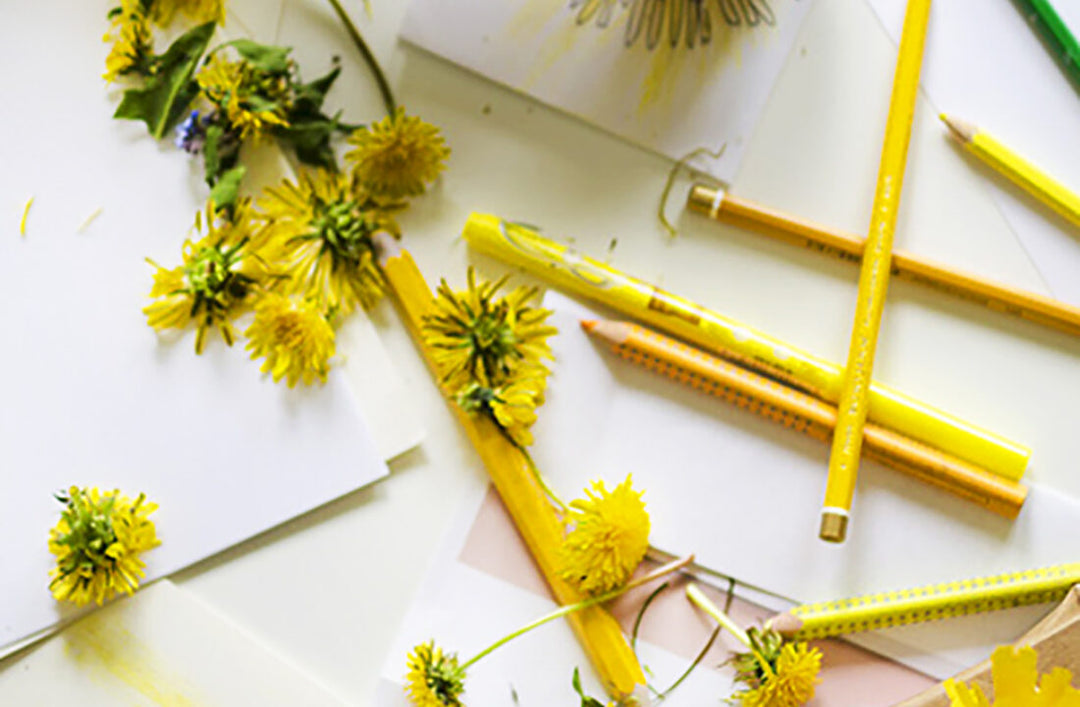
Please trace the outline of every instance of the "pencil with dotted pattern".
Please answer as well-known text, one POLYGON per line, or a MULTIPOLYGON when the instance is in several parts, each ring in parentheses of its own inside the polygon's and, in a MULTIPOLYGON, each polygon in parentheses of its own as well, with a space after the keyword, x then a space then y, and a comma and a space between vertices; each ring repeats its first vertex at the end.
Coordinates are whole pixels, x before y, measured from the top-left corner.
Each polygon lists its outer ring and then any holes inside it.
POLYGON ((787 636, 806 640, 909 624, 1034 604, 1060 601, 1074 585, 1080 582, 1080 563, 1069 563, 1039 569, 926 586, 913 589, 872 594, 859 597, 799 606, 786 613, 775 616, 767 623, 770 627, 787 636))
MULTIPOLYGON (((592 336, 607 343, 616 354, 630 361, 826 443, 830 440, 836 421, 836 407, 795 389, 633 323, 603 320, 582 322, 582 328, 592 336)), ((865 429, 864 453, 867 457, 1009 518, 1015 518, 1024 502, 1028 490, 1022 484, 1008 480, 875 424, 868 424, 865 429)))

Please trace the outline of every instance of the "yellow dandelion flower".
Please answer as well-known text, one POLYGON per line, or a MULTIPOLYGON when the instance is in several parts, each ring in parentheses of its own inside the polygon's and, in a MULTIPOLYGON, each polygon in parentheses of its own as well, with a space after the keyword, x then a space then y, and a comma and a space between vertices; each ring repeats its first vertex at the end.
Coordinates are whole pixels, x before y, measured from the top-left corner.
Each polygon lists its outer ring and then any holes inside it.
POLYGON ((112 82, 119 76, 139 70, 146 58, 151 55, 153 43, 151 30, 148 20, 143 11, 140 0, 121 0, 120 6, 111 13, 112 25, 111 30, 102 38, 106 42, 112 42, 112 47, 106 59, 106 72, 102 75, 105 80, 112 82))
POLYGON ((141 494, 133 500, 116 490, 102 494, 97 488, 83 489, 72 486, 66 496, 56 496, 65 506, 60 519, 50 533, 48 547, 58 562, 51 572, 50 590, 58 601, 70 601, 80 606, 92 602, 99 605, 119 592, 132 594, 144 575, 145 564, 139 554, 160 544, 153 523, 147 518, 157 507, 141 494))
POLYGON ((212 21, 218 24, 225 24, 225 0, 154 0, 151 6, 151 16, 155 23, 163 27, 169 25, 179 12, 198 24, 212 21))
POLYGON ((821 666, 821 653, 815 648, 809 648, 806 643, 785 643, 781 644, 773 662, 760 656, 756 656, 756 668, 753 676, 744 679, 752 687, 734 695, 743 707, 801 707, 813 697, 821 666))
POLYGON ((231 345, 236 336, 231 321, 249 308, 258 289, 272 285, 272 275, 262 252, 266 242, 260 231, 255 230, 251 214, 250 202, 243 200, 237 204, 231 217, 215 216, 212 204, 207 209, 207 234, 196 243, 186 239, 182 252, 184 265, 169 270, 149 260, 156 270, 150 296, 154 301, 143 309, 150 326, 158 330, 185 328, 194 319, 197 329, 195 344, 196 354, 203 351, 208 331, 217 328, 227 345, 231 345))
POLYGON ((643 558, 648 548, 650 528, 650 522, 641 493, 632 489, 632 479, 629 475, 625 481, 609 492, 602 481, 593 482, 591 489, 585 489, 587 498, 570 502, 566 521, 570 529, 561 549, 563 567, 561 576, 587 595, 601 594, 614 590, 626 583, 643 558))
POLYGON ((534 377, 524 376, 507 385, 493 388, 474 383, 465 387, 455 396, 455 400, 465 412, 487 414, 518 446, 525 447, 531 445, 533 440, 530 427, 536 420, 536 408, 540 404, 542 396, 543 374, 538 374, 534 377))
POLYGON ((416 646, 408 657, 405 690, 413 707, 464 707, 460 697, 464 690, 465 670, 459 666, 456 654, 445 653, 431 641, 416 646))
POLYGON ((415 116, 407 116, 400 107, 394 115, 353 132, 347 140, 355 148, 346 154, 346 160, 352 162, 353 173, 358 183, 373 195, 393 199, 422 194, 428 183, 434 181, 444 167, 443 162, 451 153, 438 129, 415 116))
POLYGON ((244 335, 250 340, 246 347, 251 353, 251 359, 265 358, 260 371, 270 374, 276 383, 284 377, 290 389, 300 380, 308 386, 317 379, 325 383, 329 367, 329 360, 335 353, 335 332, 321 311, 309 302, 297 304, 288 298, 274 293, 268 293, 260 298, 255 307, 255 319, 244 335))
POLYGON ((277 258, 284 262, 291 277, 287 287, 292 294, 302 294, 325 310, 335 309, 347 314, 358 306, 370 309, 385 292, 385 281, 375 259, 371 236, 380 231, 398 235, 398 228, 391 214, 357 193, 346 176, 323 170, 303 172, 296 182, 286 180, 278 187, 267 188, 259 203, 269 236, 276 244, 277 258))
POLYGON ((518 288, 498 300, 494 297, 507 279, 477 283, 474 271, 470 267, 466 291, 454 292, 445 281, 440 284, 431 314, 425 317, 422 334, 450 394, 454 397, 473 382, 489 388, 507 385, 519 376, 538 379, 534 387, 541 391, 547 371, 541 361, 552 356, 546 339, 557 331, 544 323, 552 312, 526 304, 538 294, 535 288, 518 288))
POLYGON ((994 650, 991 659, 995 702, 991 703, 978 686, 969 686, 951 679, 945 682, 944 686, 953 707, 1009 707, 1080 707, 1080 691, 1071 686, 1072 674, 1066 669, 1059 667, 1039 677, 1037 665, 1037 651, 1032 647, 1017 648, 1002 646, 994 650))
POLYGON ((195 78, 204 96, 223 112, 231 127, 240 134, 241 139, 253 138, 259 139, 273 126, 288 126, 285 113, 288 107, 289 86, 287 76, 265 73, 244 60, 230 61, 223 57, 222 53, 214 53, 196 74, 195 78))

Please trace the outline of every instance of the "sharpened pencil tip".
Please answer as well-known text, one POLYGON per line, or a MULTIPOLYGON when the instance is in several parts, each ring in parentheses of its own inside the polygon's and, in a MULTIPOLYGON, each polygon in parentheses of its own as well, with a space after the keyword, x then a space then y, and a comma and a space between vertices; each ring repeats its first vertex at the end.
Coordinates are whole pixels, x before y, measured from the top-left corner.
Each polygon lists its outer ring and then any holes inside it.
POLYGON ((948 128, 950 136, 962 144, 965 144, 971 141, 975 132, 974 127, 963 121, 941 112, 939 116, 948 128))
POLYGON ((772 617, 766 624, 767 627, 787 637, 791 637, 802 629, 803 623, 801 619, 789 613, 784 613, 772 617))
POLYGON ((596 326, 597 322, 594 320, 581 320, 580 323, 581 328, 588 333, 594 332, 593 331, 596 326))

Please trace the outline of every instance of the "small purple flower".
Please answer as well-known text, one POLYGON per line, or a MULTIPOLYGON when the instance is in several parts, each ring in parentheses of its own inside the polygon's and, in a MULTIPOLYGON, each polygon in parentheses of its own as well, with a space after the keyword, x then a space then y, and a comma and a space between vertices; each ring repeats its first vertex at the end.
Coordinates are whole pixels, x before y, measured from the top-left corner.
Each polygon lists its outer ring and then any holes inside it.
POLYGON ((200 116, 200 110, 194 110, 176 129, 177 136, 174 144, 179 148, 193 155, 199 154, 205 144, 206 136, 206 130, 211 121, 210 116, 200 116))

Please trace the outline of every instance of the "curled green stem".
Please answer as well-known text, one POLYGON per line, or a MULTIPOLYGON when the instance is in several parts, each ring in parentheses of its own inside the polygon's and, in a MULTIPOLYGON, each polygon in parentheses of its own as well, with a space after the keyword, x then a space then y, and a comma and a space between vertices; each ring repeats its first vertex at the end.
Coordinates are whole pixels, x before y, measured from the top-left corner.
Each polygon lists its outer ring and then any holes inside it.
POLYGON ((372 72, 379 88, 385 108, 389 117, 393 118, 397 105, 386 77, 382 69, 367 43, 338 0, 328 0, 335 11, 362 57, 372 72))

